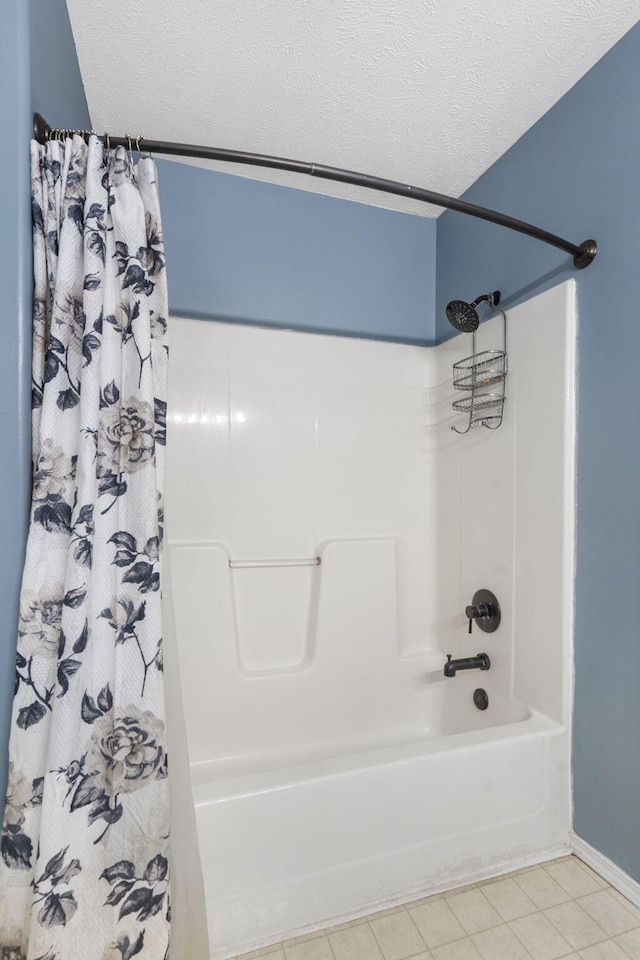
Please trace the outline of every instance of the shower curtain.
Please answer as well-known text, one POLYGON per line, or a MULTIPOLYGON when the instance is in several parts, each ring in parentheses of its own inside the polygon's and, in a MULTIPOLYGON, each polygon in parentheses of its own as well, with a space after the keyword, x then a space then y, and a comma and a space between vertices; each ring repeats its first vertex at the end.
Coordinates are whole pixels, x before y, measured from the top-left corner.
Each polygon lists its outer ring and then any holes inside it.
POLYGON ((169 797, 165 721, 160 581, 163 532, 163 456, 166 430, 167 308, 164 255, 154 162, 146 157, 134 165, 126 150, 105 151, 98 138, 32 145, 32 194, 34 239, 33 424, 33 486, 29 533, 21 596, 8 784, 0 846, 0 958, 10 960, 162 960, 169 956, 169 797))

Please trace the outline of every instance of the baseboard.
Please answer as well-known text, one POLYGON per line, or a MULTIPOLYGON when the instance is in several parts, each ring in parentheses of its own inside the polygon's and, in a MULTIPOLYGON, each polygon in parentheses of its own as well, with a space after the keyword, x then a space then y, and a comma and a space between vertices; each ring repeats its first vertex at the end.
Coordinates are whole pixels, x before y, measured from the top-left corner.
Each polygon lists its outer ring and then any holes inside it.
POLYGON ((569 840, 571 848, 575 855, 589 866, 613 887, 637 907, 640 908, 640 884, 632 878, 612 861, 581 838, 571 831, 569 840))

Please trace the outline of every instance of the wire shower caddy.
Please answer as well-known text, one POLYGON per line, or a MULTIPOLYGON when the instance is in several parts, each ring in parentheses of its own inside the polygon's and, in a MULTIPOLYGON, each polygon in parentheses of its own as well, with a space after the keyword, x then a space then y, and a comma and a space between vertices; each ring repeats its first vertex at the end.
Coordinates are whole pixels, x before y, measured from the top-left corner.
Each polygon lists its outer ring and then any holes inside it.
POLYGON ((503 349, 486 350, 476 353, 475 330, 472 334, 472 354, 453 364, 453 386, 456 390, 465 392, 465 396, 452 402, 453 411, 469 414, 466 429, 460 429, 454 425, 450 429, 459 434, 467 434, 472 427, 482 426, 492 429, 498 429, 502 423, 506 393, 506 377, 508 372, 506 314, 501 310, 503 321, 503 349))

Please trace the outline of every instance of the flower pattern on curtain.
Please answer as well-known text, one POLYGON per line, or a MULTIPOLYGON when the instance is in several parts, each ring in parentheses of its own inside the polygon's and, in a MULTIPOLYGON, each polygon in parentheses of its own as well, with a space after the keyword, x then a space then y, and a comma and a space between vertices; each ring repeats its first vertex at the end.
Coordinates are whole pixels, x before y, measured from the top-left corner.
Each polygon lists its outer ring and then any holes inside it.
POLYGON ((87 143, 78 137, 31 148, 34 267, 33 376, 33 487, 30 525, 21 596, 8 784, 0 846, 0 960, 164 960, 169 948, 169 802, 165 738, 160 584, 163 457, 166 431, 167 305, 164 256, 155 166, 149 157, 133 165, 125 150, 106 151, 95 136, 87 143))

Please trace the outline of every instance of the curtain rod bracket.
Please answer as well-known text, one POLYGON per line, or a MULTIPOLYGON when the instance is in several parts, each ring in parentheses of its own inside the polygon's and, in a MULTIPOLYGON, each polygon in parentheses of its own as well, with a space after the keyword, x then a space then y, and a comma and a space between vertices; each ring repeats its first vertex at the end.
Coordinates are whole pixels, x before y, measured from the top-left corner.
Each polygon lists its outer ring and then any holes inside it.
POLYGON ((595 259, 598 250, 596 241, 591 239, 583 241, 579 246, 580 252, 574 256, 573 260, 574 266, 578 269, 582 269, 586 267, 595 259))
MULTIPOLYGON (((587 267, 597 255, 597 243, 591 238, 578 245, 529 223, 481 206, 432 191, 369 175, 323 165, 225 149, 136 138, 138 152, 142 143, 146 153, 174 156, 184 156, 202 159, 246 164, 296 172, 410 198, 456 211, 516 231, 562 250, 572 256, 574 267, 580 269, 587 267)), ((34 137, 40 144, 46 143, 53 130, 40 113, 34 113, 34 137)), ((112 146, 127 145, 131 138, 121 137, 109 137, 112 146)))
POLYGON ((34 137, 39 143, 44 144, 48 139, 52 129, 42 115, 36 112, 33 118, 33 125, 34 137))

